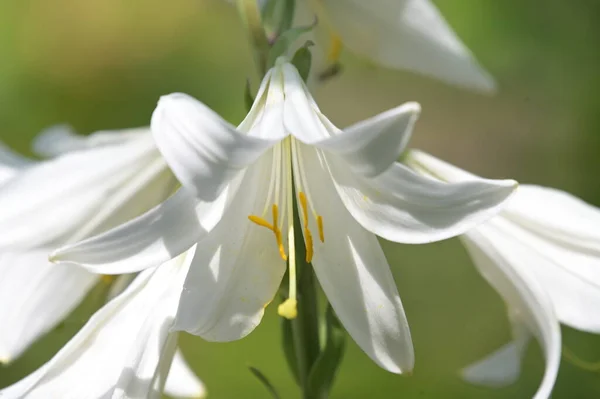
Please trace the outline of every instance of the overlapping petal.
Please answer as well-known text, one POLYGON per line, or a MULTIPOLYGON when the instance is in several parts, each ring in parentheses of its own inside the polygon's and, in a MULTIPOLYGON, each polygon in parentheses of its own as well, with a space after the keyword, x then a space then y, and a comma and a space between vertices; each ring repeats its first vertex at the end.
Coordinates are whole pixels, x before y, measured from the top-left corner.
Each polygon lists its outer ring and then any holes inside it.
POLYGON ((29 376, 0 392, 0 397, 8 399, 121 397, 119 398, 159 397, 165 380, 167 370, 175 351, 176 335, 170 332, 183 282, 191 259, 185 255, 155 269, 145 271, 121 294, 95 313, 85 326, 48 362, 29 376))
POLYGON ((230 341, 242 338, 251 332, 259 323, 266 307, 271 301, 279 288, 286 266, 279 254, 275 238, 271 232, 250 222, 247 215, 259 215, 263 212, 269 181, 263 176, 271 167, 272 157, 266 157, 249 170, 240 187, 240 194, 234 198, 228 213, 210 235, 196 246, 194 258, 184 286, 174 329, 186 331, 212 341, 230 341))
POLYGON ((77 306, 97 280, 97 276, 79 268, 66 265, 52 265, 47 260, 48 249, 39 249, 21 253, 3 252, 0 256, 0 363, 7 363, 16 358, 34 341, 58 324, 77 306))
POLYGON ((148 135, 142 140, 118 147, 102 148, 92 151, 77 151, 27 168, 19 173, 19 178, 11 179, 3 185, 0 191, 0 208, 4 210, 0 216, 0 248, 23 249, 62 244, 76 229, 85 224, 93 213, 122 185, 138 173, 157 156, 151 139, 148 135))
POLYGON ((176 398, 196 398, 198 399, 206 397, 206 389, 204 385, 190 368, 186 362, 180 350, 177 350, 174 356, 169 370, 168 375, 164 389, 165 393, 176 398))
POLYGON ((432 242, 452 237, 463 233, 492 217, 501 210, 507 198, 511 196, 518 184, 512 180, 494 180, 480 179, 473 181, 452 184, 442 182, 419 175, 400 164, 394 164, 385 172, 373 179, 367 179, 350 172, 343 162, 332 157, 327 157, 327 163, 338 193, 348 210, 361 225, 375 234, 392 241, 412 244, 432 242))
POLYGON ((419 104, 411 102, 387 111, 368 119, 341 130, 334 126, 319 110, 295 68, 289 64, 283 64, 285 93, 284 118, 285 127, 294 137, 303 142, 335 154, 344 159, 353 172, 368 177, 372 177, 381 173, 396 161, 406 146, 411 136, 412 130, 420 112, 419 104))
POLYGON ((490 75, 480 67, 471 53, 455 34, 430 0, 399 0, 395 1, 377 0, 372 1, 352 0, 328 0, 319 4, 324 11, 321 20, 328 22, 348 49, 381 65, 392 68, 406 69, 439 79, 459 86, 484 91, 494 90, 494 82, 490 75))
POLYGON ((240 132, 204 104, 184 94, 176 93, 161 98, 152 116, 151 128, 158 148, 181 183, 199 198, 206 201, 213 201, 224 189, 229 181, 239 172, 254 162, 270 147, 285 137, 285 131, 268 130, 273 136, 266 138, 260 138, 240 132))
MULTIPOLYGON (((542 347, 546 363, 546 368, 542 382, 534 398, 549 398, 557 376, 561 355, 561 341, 559 324, 554 312, 553 303, 544 288, 529 270, 513 267, 515 260, 520 259, 525 262, 533 263, 539 261, 527 248, 520 244, 508 240, 493 224, 488 223, 475 229, 463 236, 463 241, 477 268, 484 277, 504 299, 508 307, 537 339, 542 347)), ((515 337, 518 342, 520 337, 515 337)))
MULTIPOLYGON (((314 251, 313 266, 320 283, 342 324, 361 348, 381 367, 394 373, 404 373, 412 370, 414 363, 414 355, 409 328, 396 286, 385 257, 376 237, 359 225, 339 201, 330 179, 326 178, 328 172, 322 156, 320 158, 314 149, 304 147, 301 154, 304 158, 310 191, 315 194, 312 197, 314 207, 324 215, 324 243, 314 239, 314 251)), ((315 233, 319 229, 312 218, 310 226, 315 233)))
POLYGON ((4 144, 0 142, 0 185, 4 183, 19 172, 25 168, 35 164, 35 161, 29 159, 13 151, 4 144))

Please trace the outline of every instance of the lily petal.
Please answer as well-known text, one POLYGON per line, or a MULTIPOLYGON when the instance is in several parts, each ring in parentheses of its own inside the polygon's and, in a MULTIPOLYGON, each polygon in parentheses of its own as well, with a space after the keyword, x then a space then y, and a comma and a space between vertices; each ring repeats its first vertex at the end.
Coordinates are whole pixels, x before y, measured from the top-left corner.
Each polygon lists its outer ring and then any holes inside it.
POLYGON ((197 200, 195 196, 183 187, 164 202, 141 216, 113 229, 94 237, 58 249, 50 255, 53 262, 76 264, 96 273, 107 274, 119 274, 135 272, 163 263, 187 250, 206 235, 221 219, 229 197, 238 190, 233 182, 214 202, 208 203, 197 200))
POLYGON ((396 161, 406 146, 411 136, 412 130, 420 112, 420 104, 412 102, 405 104, 353 125, 342 131, 336 127, 320 112, 301 79, 296 69, 290 64, 283 65, 285 80, 285 99, 284 119, 286 127, 298 140, 342 157, 354 172, 367 177, 372 177, 381 173, 396 161))
POLYGON ((264 313, 264 308, 271 302, 279 287, 285 271, 285 262, 281 259, 273 233, 249 221, 247 216, 261 214, 264 207, 269 180, 262 178, 271 168, 272 157, 266 157, 249 169, 237 195, 233 200, 228 213, 211 234, 197 245, 196 252, 184 286, 174 329, 186 331, 210 341, 230 341, 239 339, 250 333, 259 323, 264 313))
POLYGON ((83 135, 77 134, 69 125, 55 125, 44 130, 33 139, 32 148, 35 153, 41 156, 48 157, 55 157, 69 152, 95 148, 108 145, 120 145, 150 134, 149 128, 139 128, 110 131, 101 131, 88 135, 83 135))
POLYGON ((585 251, 591 251, 600 258, 600 209, 589 204, 574 196, 563 191, 551 188, 531 185, 524 185, 519 188, 518 193, 507 208, 505 214, 511 219, 543 236, 555 241, 560 244, 585 251))
POLYGON ((406 69, 439 79, 452 84, 482 91, 493 91, 495 85, 490 75, 478 65, 474 57, 452 30, 430 0, 412 0, 392 1, 378 0, 367 2, 360 0, 329 0, 321 4, 326 12, 325 21, 329 21, 334 31, 338 33, 344 45, 352 51, 381 65, 391 68, 406 69))
POLYGON ((0 216, 0 231, 4 232, 0 237, 0 247, 12 249, 25 249, 43 246, 53 246, 62 244, 79 227, 85 223, 113 192, 143 169, 147 164, 156 158, 156 151, 149 136, 116 148, 102 148, 95 150, 75 152, 26 168, 17 178, 11 179, 3 185, 0 191, 0 208, 4 210, 0 216))
POLYGON ((27 158, 13 151, 1 142, 0 143, 0 185, 7 181, 12 177, 25 168, 35 164, 35 161, 27 158))
POLYGON ((0 256, 0 319, 2 323, 0 330, 0 363, 7 363, 17 358, 28 346, 63 320, 80 302, 97 281, 98 277, 81 269, 64 265, 56 266, 49 264, 47 258, 48 250, 38 249, 22 253, 3 252, 0 256))
POLYGON ((223 191, 229 181, 239 172, 256 161, 265 151, 286 136, 281 128, 280 137, 260 138, 240 132, 204 104, 185 94, 177 93, 161 97, 152 117, 151 128, 158 148, 181 183, 201 200, 212 201, 223 191))
MULTIPOLYGON (((411 371, 414 365, 414 353, 408 324, 394 280, 383 252, 375 236, 360 226, 340 203, 330 180, 326 178, 328 173, 322 157, 318 156, 315 150, 304 147, 301 151, 306 169, 310 191, 316 195, 312 197, 314 207, 326 217, 323 222, 324 230, 324 242, 314 240, 314 256, 312 260, 315 272, 323 289, 341 322, 352 337, 365 353, 382 368, 395 373, 403 373, 411 371)), ((310 226, 313 231, 317 231, 318 227, 311 218, 310 226)))
POLYGON ((502 297, 512 311, 518 314, 523 322, 540 343, 545 358, 546 364, 543 380, 534 398, 539 399, 549 397, 555 382, 561 358, 561 340, 560 327, 554 312, 553 304, 544 288, 528 270, 514 267, 515 259, 520 258, 529 263, 534 263, 538 260, 525 248, 510 241, 491 224, 487 223, 465 234, 462 239, 477 268, 483 276, 496 290, 502 297), (510 247, 510 251, 505 250, 510 247))
MULTIPOLYGON (((535 234, 508 219, 502 217, 498 217, 489 222, 504 236, 507 243, 513 243, 499 249, 512 252, 516 249, 529 252, 526 257, 515 257, 511 259, 514 268, 530 271, 547 292, 553 303, 557 317, 563 323, 580 330, 600 334, 600 259, 597 255, 578 251, 567 245, 561 246, 552 241, 545 240, 542 236, 535 234)), ((519 197, 520 192, 514 197, 519 197)))
POLYGON ((517 186, 514 180, 495 180, 479 179, 475 181, 456 183, 446 183, 416 174, 401 164, 395 164, 375 179, 367 179, 350 172, 343 162, 332 157, 326 157, 339 196, 353 217, 366 229, 377 235, 394 242, 414 244, 434 242, 456 236, 489 219, 500 211, 517 186))
POLYGON ((206 390, 204 385, 190 368, 186 362, 180 350, 177 350, 172 361, 164 390, 167 395, 177 398, 202 398, 206 397, 206 390))
MULTIPOLYGON (((523 326, 518 326, 519 333, 513 332, 514 340, 503 346, 483 359, 476 362, 470 365, 461 371, 461 375, 464 380, 472 384, 481 385, 497 388, 506 386, 517 381, 521 372, 521 363, 526 349, 531 337, 531 333, 523 326)), ((518 323, 517 321, 512 323, 518 323)))
POLYGON ((124 398, 161 397, 154 381, 161 379, 159 367, 164 363, 169 364, 171 359, 164 359, 174 347, 173 334, 169 334, 183 282, 189 266, 188 255, 177 258, 155 269, 143 271, 124 292, 95 313, 84 327, 48 362, 28 377, 1 391, 0 396, 7 399, 120 397, 124 398))

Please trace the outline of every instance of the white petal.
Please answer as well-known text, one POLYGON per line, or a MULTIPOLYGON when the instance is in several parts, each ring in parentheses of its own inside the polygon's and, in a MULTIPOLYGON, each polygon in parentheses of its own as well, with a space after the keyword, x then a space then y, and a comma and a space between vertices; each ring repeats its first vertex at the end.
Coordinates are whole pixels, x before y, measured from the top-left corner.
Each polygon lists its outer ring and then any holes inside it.
POLYGON ((35 164, 35 161, 29 159, 13 151, 1 142, 0 143, 0 184, 4 183, 21 171, 25 168, 35 164))
POLYGON ((554 313, 552 302, 543 287, 529 271, 516 267, 514 263, 515 259, 520 258, 525 261, 536 262, 537 258, 531 256, 530 252, 512 243, 491 224, 487 223, 473 230, 462 237, 464 243, 476 266, 485 279, 495 288, 505 301, 510 309, 517 312, 523 322, 540 343, 546 362, 546 368, 542 382, 534 398, 545 398, 549 397, 557 376, 561 355, 561 341, 559 324, 554 313))
POLYGON ((300 141, 336 154, 344 159, 354 172, 369 177, 380 174, 396 161, 406 146, 411 135, 413 126, 420 112, 420 106, 416 103, 408 103, 353 125, 341 131, 337 128, 321 113, 311 97, 294 67, 287 63, 284 67, 286 80, 285 87, 285 127, 300 141))
POLYGON ((285 271, 285 263, 280 257, 275 238, 272 232, 249 221, 248 215, 261 215, 264 208, 269 181, 263 177, 271 170, 272 157, 267 157, 248 170, 249 174, 240 187, 239 193, 234 199, 227 214, 211 234, 197 245, 196 253, 185 283, 174 328, 198 335, 210 341, 230 341, 242 338, 248 334, 260 323, 266 306, 270 303, 279 287, 285 271))
POLYGON ((162 97, 153 113, 151 126, 157 146, 180 182, 202 200, 213 200, 221 193, 228 183, 237 173, 253 163, 269 148, 285 136, 284 131, 276 132, 282 136, 271 138, 258 138, 240 132, 205 105, 189 96, 178 93, 162 97))
POLYGON ((490 75, 479 66, 473 56, 448 25, 433 4, 428 0, 400 0, 396 1, 376 0, 367 2, 360 0, 329 0, 322 3, 327 14, 326 18, 341 37, 343 44, 356 53, 386 67, 412 70, 459 86, 484 91, 494 90, 494 83, 490 75))
POLYGON ((593 333, 600 333, 600 258, 596 254, 579 251, 567 245, 561 245, 536 234, 505 218, 498 217, 489 222, 506 237, 507 246, 500 248, 510 254, 515 251, 528 252, 526 257, 511 257, 511 261, 514 267, 531 272, 549 295, 553 303, 557 316, 561 322, 574 328, 593 333))
POLYGON ((0 208, 4 210, 0 215, 0 247, 19 248, 33 248, 45 245, 61 245, 79 227, 91 218, 95 211, 101 208, 114 191, 142 170, 150 162, 156 158, 157 154, 149 135, 141 140, 137 140, 125 145, 71 153, 30 167, 0 187, 0 208))
POLYGON ((401 164, 394 164, 377 178, 369 179, 354 174, 339 160, 327 157, 330 169, 338 194, 351 214, 363 227, 377 235, 395 242, 415 244, 432 242, 456 236, 489 219, 500 211, 517 186, 517 182, 510 180, 491 180, 483 179, 460 183, 446 183, 418 175, 401 164))
POLYGON ((169 332, 177 307, 177 303, 189 262, 185 255, 155 269, 142 272, 125 291, 94 314, 87 324, 48 362, 30 376, 0 392, 1 398, 44 399, 48 398, 87 399, 106 397, 131 398, 159 397, 160 392, 156 392, 155 383, 161 365, 173 340, 169 332))
POLYGON ((505 386, 513 383, 517 381, 521 372, 521 362, 531 334, 525 333, 497 350, 486 357, 470 365, 461 371, 461 377, 466 381, 472 384, 488 386, 496 388, 505 386))
POLYGON ((0 363, 7 363, 17 358, 28 346, 63 320, 80 302, 96 282, 98 277, 79 268, 62 265, 57 266, 50 264, 47 260, 48 250, 39 249, 21 253, 3 252, 0 256, 0 363))
POLYGON ((59 248, 51 256, 52 261, 78 264, 91 271, 103 274, 118 274, 135 272, 163 263, 187 250, 206 235, 220 220, 229 197, 236 188, 232 182, 230 189, 225 190, 213 203, 199 201, 190 192, 183 188, 158 206, 141 216, 112 230, 79 242, 59 248))
POLYGON ((55 125, 44 130, 33 139, 32 146, 33 151, 39 155, 46 157, 55 157, 73 151, 90 149, 107 145, 119 145, 146 135, 150 135, 149 128, 128 129, 111 131, 101 131, 88 135, 78 135, 69 125, 55 125))
POLYGON ((477 180, 482 178, 476 175, 475 175, 425 152, 419 150, 411 149, 407 154, 403 161, 412 168, 425 175, 433 177, 439 180, 453 183, 477 180))
POLYGON ((507 217, 544 236, 556 241, 560 244, 571 247, 575 250, 586 251, 591 251, 600 259, 600 209, 591 205, 572 195, 559 190, 541 186, 523 185, 519 189, 514 198, 510 203, 506 210, 507 217))
MULTIPOLYGON (((414 363, 414 354, 408 324, 394 280, 385 257, 375 236, 362 228, 339 202, 324 164, 317 156, 315 151, 304 147, 302 151, 310 190, 314 195, 312 199, 316 211, 322 214, 324 227, 324 243, 314 236, 314 256, 312 262, 319 281, 342 324, 357 343, 380 367, 395 373, 404 373, 412 370, 414 363)), ((314 235, 318 231, 314 221, 310 218, 310 226, 314 235)))
POLYGON ((165 393, 176 398, 202 398, 206 397, 206 390, 203 384, 194 373, 186 362, 180 350, 175 352, 175 354, 167 377, 165 388, 165 393))

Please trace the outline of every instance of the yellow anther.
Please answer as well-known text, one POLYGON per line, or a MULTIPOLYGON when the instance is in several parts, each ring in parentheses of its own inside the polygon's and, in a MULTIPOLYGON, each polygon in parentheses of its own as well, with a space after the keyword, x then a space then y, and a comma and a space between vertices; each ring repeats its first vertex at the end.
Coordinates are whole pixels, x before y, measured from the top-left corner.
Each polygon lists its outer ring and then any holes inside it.
POLYGON ((259 226, 264 227, 268 229, 274 233, 276 241, 280 255, 284 261, 287 261, 287 257, 283 243, 282 239, 282 235, 280 230, 277 224, 278 220, 278 207, 274 204, 272 208, 273 216, 273 225, 263 218, 255 215, 249 215, 248 219, 259 226))
POLYGON ((323 220, 322 216, 319 215, 317 218, 317 223, 319 235, 319 238, 321 242, 324 242, 324 233, 323 224, 323 220))
POLYGON ((297 316, 297 301, 296 299, 288 298, 282 303, 278 306, 278 314, 283 317, 290 320, 295 319, 297 316))
POLYGON ((338 61, 340 57, 342 48, 342 43, 341 39, 337 34, 333 33, 330 36, 330 46, 328 52, 327 58, 330 62, 334 63, 338 61))
POLYGON ((299 192, 299 199, 301 206, 303 218, 303 224, 305 228, 308 226, 308 211, 307 200, 305 195, 303 192, 299 192))
POLYGON ((274 231, 274 227, 267 221, 263 218, 258 216, 252 215, 248 215, 248 219, 254 223, 262 227, 264 227, 272 231, 274 231))
POLYGON ((306 249, 306 261, 307 263, 311 263, 313 256, 314 251, 313 246, 313 241, 312 236, 308 228, 305 228, 304 231, 305 235, 306 249))
POLYGON ((283 244, 281 231, 277 228, 274 231, 277 243, 281 258, 286 262, 288 258, 285 252, 285 249, 283 244))
POLYGON ((112 275, 102 275, 101 277, 101 281, 106 284, 110 284, 115 280, 116 276, 112 275))

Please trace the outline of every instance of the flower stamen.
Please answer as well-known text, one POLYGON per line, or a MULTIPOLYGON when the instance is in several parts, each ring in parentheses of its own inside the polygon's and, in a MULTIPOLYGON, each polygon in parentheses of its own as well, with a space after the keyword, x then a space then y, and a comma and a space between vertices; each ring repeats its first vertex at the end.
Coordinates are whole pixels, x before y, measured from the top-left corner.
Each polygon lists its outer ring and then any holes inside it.
POLYGON ((301 205, 303 220, 304 233, 306 246, 306 259, 305 257, 307 263, 311 263, 314 252, 312 235, 309 229, 308 222, 308 208, 306 195, 302 192, 299 192, 299 201, 301 205))
POLYGON ((338 61, 340 57, 342 49, 342 41, 340 37, 334 33, 330 33, 330 40, 328 52, 327 57, 328 61, 334 63, 338 61))
POLYGON ((249 220, 258 225, 266 228, 274 233, 281 258, 286 262, 288 258, 285 252, 285 249, 283 244, 281 231, 278 226, 278 208, 276 204, 272 204, 272 208, 273 224, 269 223, 268 221, 261 217, 254 215, 249 215, 248 218, 249 220))

